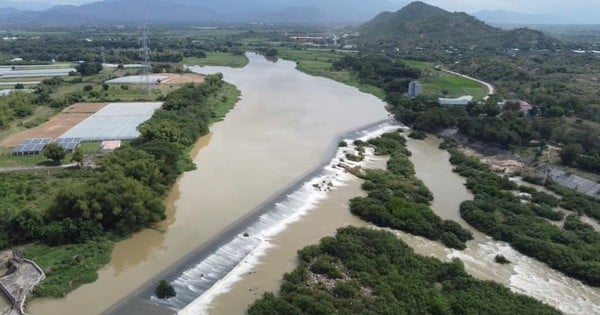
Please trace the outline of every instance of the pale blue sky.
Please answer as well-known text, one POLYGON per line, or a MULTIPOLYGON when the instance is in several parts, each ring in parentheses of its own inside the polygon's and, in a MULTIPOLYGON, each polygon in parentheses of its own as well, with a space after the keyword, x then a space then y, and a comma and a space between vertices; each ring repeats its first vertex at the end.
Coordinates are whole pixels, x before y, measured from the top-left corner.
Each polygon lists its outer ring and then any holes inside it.
MULTIPOLYGON (((567 12, 577 13, 578 12, 582 14, 586 12, 593 11, 597 12, 600 11, 600 0, 571 0, 567 1, 563 0, 425 0, 424 2, 441 7, 448 10, 472 12, 483 10, 492 10, 497 9, 517 11, 532 13, 540 12, 552 14, 559 14, 567 12)), ((21 0, 21 2, 52 4, 78 4, 94 2, 98 0, 21 0)), ((387 0, 400 5, 407 2, 406 0, 387 0)))
MULTIPOLYGON (((600 0, 494 0, 425 0, 423 1, 450 11, 462 11, 470 13, 482 10, 498 10, 517 11, 526 13, 537 14, 561 16, 573 18, 585 22, 594 21, 600 24, 600 18, 597 13, 600 12, 600 0)), ((5 3, 17 3, 21 6, 25 6, 29 7, 34 6, 46 7, 50 5, 61 4, 80 4, 94 2, 98 0, 0 0, 0 4, 5 3)), ((387 1, 398 5, 398 9, 410 1, 406 0, 365 0, 365 5, 371 5, 375 2, 380 1, 387 1)))

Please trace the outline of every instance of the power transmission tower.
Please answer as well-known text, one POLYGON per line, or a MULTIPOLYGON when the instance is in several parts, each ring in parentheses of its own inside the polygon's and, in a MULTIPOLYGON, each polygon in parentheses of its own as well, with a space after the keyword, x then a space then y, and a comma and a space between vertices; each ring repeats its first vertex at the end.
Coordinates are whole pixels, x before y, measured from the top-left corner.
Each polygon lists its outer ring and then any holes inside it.
POLYGON ((148 29, 147 25, 143 25, 141 32, 141 36, 140 41, 142 47, 140 49, 140 54, 143 61, 141 76, 141 84, 143 92, 147 94, 151 91, 150 74, 151 69, 150 58, 150 49, 148 45, 148 29))
POLYGON ((104 66, 107 64, 106 59, 106 55, 105 48, 103 45, 101 48, 101 59, 103 70, 103 80, 105 83, 108 79, 108 73, 105 71, 104 66))

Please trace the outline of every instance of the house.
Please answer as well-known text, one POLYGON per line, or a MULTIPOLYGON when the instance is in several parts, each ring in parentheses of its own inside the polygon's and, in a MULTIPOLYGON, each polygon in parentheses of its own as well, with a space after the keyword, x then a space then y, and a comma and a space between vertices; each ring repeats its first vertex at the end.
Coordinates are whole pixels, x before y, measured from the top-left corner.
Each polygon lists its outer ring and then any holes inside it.
POLYGON ((457 98, 440 98, 438 99, 438 103, 442 106, 465 106, 472 102, 474 98, 473 96, 467 95, 466 96, 462 96, 457 98))
POLYGON ((526 113, 533 109, 533 105, 532 105, 527 102, 523 100, 505 100, 502 104, 501 102, 501 107, 505 110, 511 110, 526 113))
POLYGON ((102 153, 108 153, 113 152, 119 148, 121 147, 121 141, 103 141, 100 146, 100 149, 102 153))

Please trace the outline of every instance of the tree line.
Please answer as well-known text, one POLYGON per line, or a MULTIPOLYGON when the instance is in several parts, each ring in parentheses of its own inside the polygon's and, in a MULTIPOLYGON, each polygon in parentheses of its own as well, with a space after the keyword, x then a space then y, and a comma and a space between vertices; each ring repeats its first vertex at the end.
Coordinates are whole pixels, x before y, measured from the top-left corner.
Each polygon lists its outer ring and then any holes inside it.
POLYGON ((30 186, 27 179, 34 175, 4 175, 6 188, 0 196, 7 203, 13 205, 0 222, 1 229, 4 233, 3 248, 33 241, 39 241, 51 245, 82 243, 104 237, 111 234, 125 236, 165 219, 163 199, 179 175, 185 170, 193 167, 187 152, 196 139, 208 132, 208 125, 213 118, 216 107, 237 100, 224 98, 223 94, 226 87, 220 75, 207 76, 205 83, 198 85, 190 84, 169 94, 162 109, 158 110, 151 119, 139 127, 142 136, 136 141, 108 155, 100 162, 98 170, 57 173, 56 178, 39 178, 40 187, 30 186))

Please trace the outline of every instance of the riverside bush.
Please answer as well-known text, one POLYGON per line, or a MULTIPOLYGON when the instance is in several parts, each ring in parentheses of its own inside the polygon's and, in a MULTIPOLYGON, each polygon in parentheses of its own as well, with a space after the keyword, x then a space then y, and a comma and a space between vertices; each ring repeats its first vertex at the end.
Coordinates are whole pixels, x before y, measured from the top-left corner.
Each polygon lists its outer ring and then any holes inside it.
MULTIPOLYGON (((456 150, 450 149, 451 161, 455 166, 455 170, 463 176, 467 177, 468 187, 476 195, 474 200, 466 201, 461 204, 461 216, 471 225, 496 239, 507 242, 524 254, 540 260, 553 268, 593 286, 600 286, 600 234, 574 216, 568 216, 563 228, 549 223, 547 219, 558 221, 564 217, 562 213, 554 211, 551 206, 557 203, 556 198, 543 193, 535 194, 531 203, 523 203, 511 193, 516 188, 506 179, 495 174, 486 166, 475 159, 467 157, 456 150)), ((600 209, 600 202, 585 198, 569 189, 551 184, 547 187, 562 196, 561 205, 567 205, 577 212, 594 214, 596 209, 600 209)))
POLYGON ((338 230, 337 236, 323 238, 318 246, 310 246, 298 252, 301 259, 298 267, 293 271, 285 275, 278 294, 267 293, 248 308, 248 314, 253 315, 272 314, 276 315, 303 314, 484 314, 559 314, 558 311, 536 300, 512 292, 507 288, 494 282, 478 280, 467 274, 461 261, 456 259, 448 263, 443 263, 436 259, 415 254, 413 250, 391 233, 362 228, 349 227, 338 230), (336 260, 339 267, 345 271, 345 279, 327 278, 326 283, 316 280, 311 270, 311 265, 323 259, 327 261, 336 260))
POLYGON ((416 178, 414 167, 408 158, 407 150, 405 147, 406 139, 397 133, 390 133, 369 141, 370 145, 374 146, 376 152, 390 155, 387 165, 387 170, 367 170, 364 179, 363 187, 368 193, 367 197, 360 197, 352 199, 350 203, 351 212, 365 220, 382 227, 388 227, 401 230, 433 240, 438 240, 447 246, 458 249, 466 248, 465 242, 472 239, 472 234, 454 222, 441 220, 429 207, 433 197, 431 193, 420 180, 416 178))

